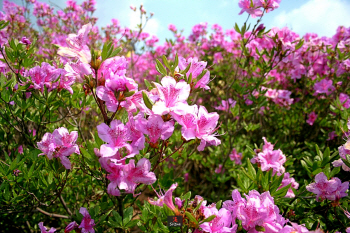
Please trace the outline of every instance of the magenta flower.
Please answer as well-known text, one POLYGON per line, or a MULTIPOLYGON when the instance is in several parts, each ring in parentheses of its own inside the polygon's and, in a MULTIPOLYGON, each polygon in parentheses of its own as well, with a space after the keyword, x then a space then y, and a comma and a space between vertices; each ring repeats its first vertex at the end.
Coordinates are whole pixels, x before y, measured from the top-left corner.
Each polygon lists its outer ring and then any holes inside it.
POLYGON ((349 189, 349 182, 346 182, 342 183, 340 179, 335 177, 334 177, 329 180, 328 180, 326 175, 322 172, 315 176, 315 183, 312 183, 306 186, 306 189, 310 192, 316 194, 316 199, 318 202, 321 197, 321 200, 326 199, 333 201, 338 201, 339 199, 349 195, 345 192, 349 189))
POLYGON ((59 76, 64 74, 64 70, 62 69, 57 69, 49 64, 42 61, 41 66, 36 66, 32 68, 27 72, 23 75, 31 78, 31 82, 32 82, 31 88, 33 88, 42 91, 40 92, 44 92, 44 87, 45 87, 49 90, 47 91, 51 91, 56 88, 57 88, 58 84, 57 82, 54 82, 59 76))
POLYGON ((234 147, 230 155, 229 156, 232 161, 234 161, 235 164, 242 164, 241 160, 242 158, 242 153, 238 153, 236 149, 234 147))
POLYGON ((314 113, 316 112, 311 112, 308 116, 308 120, 306 122, 310 125, 312 126, 315 121, 317 118, 317 114, 314 113))
POLYGON ((161 85, 157 83, 153 83, 156 85, 159 95, 159 100, 154 104, 152 109, 154 113, 160 115, 164 115, 171 112, 174 112, 181 115, 184 111, 183 110, 187 104, 187 99, 190 93, 190 85, 183 80, 177 83, 174 78, 167 76, 162 79, 161 85))
POLYGON ((178 185, 177 183, 173 184, 172 184, 170 188, 165 192, 165 194, 162 193, 160 189, 160 194, 159 194, 154 190, 155 191, 157 196, 158 196, 158 200, 156 200, 156 201, 150 198, 148 200, 149 203, 153 205, 161 206, 162 208, 163 204, 165 204, 173 211, 174 211, 175 213, 176 209, 173 202, 172 198, 172 194, 174 190, 175 190, 178 185))
POLYGON ((18 148, 18 152, 19 154, 23 154, 23 146, 21 144, 18 148))
POLYGON ((319 82, 314 83, 315 95, 319 94, 323 94, 330 95, 335 89, 335 88, 332 84, 332 80, 323 79, 319 82))
POLYGON ((111 77, 116 75, 119 76, 125 76, 127 67, 127 61, 125 57, 123 56, 116 56, 103 61, 98 71, 98 79, 104 78, 107 79, 111 77))
POLYGON ((74 221, 70 223, 69 223, 66 227, 64 231, 64 233, 66 233, 70 232, 75 229, 78 228, 78 224, 74 221))
POLYGON ((43 153, 42 153, 37 156, 43 155, 47 155, 50 161, 53 157, 58 158, 62 161, 61 162, 66 169, 71 169, 71 163, 67 157, 74 153, 80 154, 79 146, 75 143, 78 137, 78 132, 73 130, 70 134, 67 129, 63 127, 59 128, 54 130, 53 134, 47 133, 45 134, 40 142, 37 143, 38 147, 43 153))
POLYGON ((115 165, 115 169, 114 169, 113 173, 109 174, 108 179, 112 182, 108 186, 107 190, 109 194, 117 196, 121 195, 119 190, 125 190, 126 193, 134 193, 135 190, 138 184, 142 183, 148 185, 152 184, 156 181, 156 177, 154 173, 150 172, 151 164, 147 158, 140 159, 135 168, 134 160, 130 160, 128 165, 115 165), (117 186, 119 189, 118 191, 117 186))
POLYGON ((169 138, 172 134, 174 130, 174 123, 171 121, 164 122, 161 116, 157 115, 151 115, 147 120, 143 118, 140 119, 137 126, 140 131, 149 136, 150 142, 154 144, 158 141, 159 138, 163 140, 165 140, 169 138))
POLYGON ((79 211, 83 216, 83 218, 80 225, 79 224, 79 228, 81 228, 81 232, 84 233, 95 233, 95 230, 93 228, 95 225, 94 221, 91 217, 89 213, 86 208, 82 207, 81 207, 79 211))
POLYGON ((218 136, 217 135, 213 133, 218 129, 216 127, 218 122, 219 116, 216 112, 210 113, 208 113, 208 112, 204 106, 200 106, 198 112, 197 128, 196 133, 196 137, 201 140, 200 145, 197 147, 198 151, 203 151, 206 145, 212 145, 217 146, 221 144, 221 141, 214 136, 218 136))
POLYGON ((100 152, 103 156, 104 157, 110 157, 117 153, 117 151, 123 148, 125 148, 127 151, 129 157, 133 157, 133 150, 131 146, 126 142, 131 140, 130 137, 128 129, 127 129, 121 121, 117 120, 113 120, 110 125, 110 127, 103 123, 97 126, 98 135, 103 141, 109 143, 101 145, 100 152))
POLYGON ((232 214, 233 222, 237 217, 243 215, 241 214, 242 206, 243 208, 246 204, 246 200, 242 198, 238 190, 236 189, 232 191, 232 202, 231 200, 227 200, 223 202, 223 207, 230 211, 232 214))
POLYGON ((30 45, 31 43, 31 42, 28 38, 24 37, 22 37, 22 39, 18 42, 25 45, 30 45))
POLYGON ((67 40, 66 38, 66 43, 68 47, 61 47, 60 45, 57 53, 61 56, 66 57, 77 58, 83 63, 90 63, 91 59, 91 55, 89 47, 87 46, 88 34, 91 30, 93 26, 89 23, 85 25, 78 31, 78 34, 69 34, 67 40))
POLYGON ((41 231, 41 233, 53 233, 57 230, 56 229, 52 227, 48 232, 47 229, 43 224, 43 222, 41 222, 38 224, 41 231))

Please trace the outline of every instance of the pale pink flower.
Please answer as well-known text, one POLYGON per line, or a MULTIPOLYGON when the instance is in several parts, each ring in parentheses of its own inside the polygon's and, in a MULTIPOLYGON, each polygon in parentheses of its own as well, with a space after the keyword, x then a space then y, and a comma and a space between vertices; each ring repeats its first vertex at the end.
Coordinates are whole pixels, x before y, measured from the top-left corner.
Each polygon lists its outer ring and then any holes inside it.
POLYGON ((220 165, 215 169, 215 173, 220 174, 222 171, 223 173, 225 169, 221 169, 223 168, 223 165, 222 164, 218 164, 220 165))
POLYGON ((158 195, 158 200, 153 200, 152 198, 148 198, 148 202, 153 205, 155 205, 163 207, 163 204, 166 204, 171 210, 175 211, 176 209, 173 202, 172 198, 172 194, 174 190, 175 190, 178 185, 177 183, 173 184, 172 184, 170 188, 163 194, 161 189, 159 195, 155 190, 157 197, 158 195))
POLYGON ((49 90, 47 91, 51 91, 56 88, 57 88, 58 84, 58 83, 53 81, 59 78, 60 75, 63 75, 63 69, 57 69, 49 64, 42 61, 41 66, 36 66, 32 68, 27 72, 23 76, 30 77, 32 84, 30 87, 41 91, 42 92, 44 92, 44 87, 45 87, 49 90))
POLYGON ((230 211, 231 211, 233 221, 238 217, 236 216, 241 216, 242 214, 241 212, 243 207, 246 205, 246 200, 241 197, 241 195, 237 189, 236 189, 232 191, 232 200, 227 200, 223 202, 223 208, 225 208, 230 211))
POLYGON ((155 114, 162 115, 172 112, 179 114, 184 113, 183 109, 187 106, 187 99, 190 93, 190 85, 186 83, 186 82, 182 80, 176 83, 175 79, 171 77, 167 76, 162 79, 161 85, 157 83, 153 83, 156 85, 159 95, 159 100, 154 104, 152 109, 155 114))
POLYGON ((188 105, 182 110, 184 110, 184 114, 177 114, 171 113, 172 117, 182 126, 181 131, 182 132, 182 136, 188 141, 196 138, 197 122, 198 110, 198 106, 196 105, 188 106, 188 105))
POLYGON ((308 116, 308 118, 306 122, 310 125, 312 126, 317 118, 317 114, 314 113, 316 112, 311 112, 308 116))
POLYGON ((138 126, 136 125, 140 123, 140 122, 143 117, 141 113, 140 113, 135 116, 133 116, 130 112, 129 115, 129 120, 126 124, 127 129, 128 129, 131 141, 131 145, 134 149, 135 150, 142 150, 145 146, 145 139, 144 134, 140 131, 138 126))
POLYGON ((191 64, 189 71, 186 74, 188 78, 192 73, 192 80, 197 82, 196 83, 194 87, 195 88, 202 88, 206 90, 211 89, 206 85, 209 83, 210 73, 208 70, 205 75, 199 80, 196 79, 202 72, 205 68, 207 64, 207 62, 202 61, 198 61, 198 58, 195 57, 186 59, 182 57, 179 57, 179 65, 178 65, 180 70, 185 70, 188 65, 191 64))
POLYGON ((80 83, 83 83, 85 79, 84 75, 88 75, 92 74, 92 71, 90 65, 85 63, 79 62, 75 63, 66 63, 65 67, 64 68, 67 73, 64 75, 70 77, 74 77, 75 80, 80 83))
POLYGON ((341 102, 343 107, 347 109, 350 107, 350 97, 348 95, 344 93, 340 93, 339 98, 340 102, 341 102))
POLYGON ((215 109, 225 111, 227 112, 231 109, 229 108, 234 108, 235 104, 236 106, 236 101, 232 100, 234 99, 229 98, 226 102, 226 100, 222 100, 222 102, 220 106, 216 107, 215 108, 215 109))
POLYGON ((66 57, 77 58, 83 63, 90 63, 91 59, 91 55, 89 47, 87 46, 88 34, 91 30, 93 26, 89 23, 85 25, 78 31, 78 34, 69 34, 67 40, 66 38, 66 43, 68 47, 61 47, 60 45, 57 53, 61 56, 66 57))
POLYGON ((233 224, 233 228, 230 228, 232 220, 231 213, 227 209, 223 208, 222 207, 219 211, 215 208, 205 208, 204 211, 204 215, 206 218, 211 216, 214 215, 216 216, 212 221, 201 224, 200 227, 201 228, 206 232, 215 233, 234 232, 236 231, 238 226, 237 224, 233 224))
POLYGON ((252 1, 250 0, 240 0, 238 4, 241 9, 242 7, 242 9, 239 14, 240 15, 246 12, 251 15, 252 18, 254 18, 258 16, 261 16, 263 12, 262 11, 260 8, 260 6, 257 1, 257 0, 252 1))

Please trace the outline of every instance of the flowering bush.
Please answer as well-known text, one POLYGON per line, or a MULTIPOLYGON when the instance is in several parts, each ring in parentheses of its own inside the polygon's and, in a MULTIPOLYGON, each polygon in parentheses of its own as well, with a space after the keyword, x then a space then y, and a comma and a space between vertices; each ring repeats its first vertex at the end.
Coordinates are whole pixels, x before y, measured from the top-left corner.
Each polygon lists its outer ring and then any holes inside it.
POLYGON ((0 199, 1 213, 0 224, 5 231, 78 232, 232 232, 329 232, 350 231, 348 205, 350 159, 349 114, 350 28, 340 27, 332 38, 322 37, 308 33, 303 38, 287 28, 267 30, 260 22, 265 14, 279 7, 280 0, 240 0, 241 13, 260 18, 251 29, 246 23, 224 32, 220 25, 214 24, 210 33, 207 23, 195 25, 187 38, 178 31, 175 25, 168 26, 175 36, 159 46, 157 38, 143 31, 145 23, 153 16, 140 6, 141 22, 135 30, 121 27, 117 19, 102 29, 94 26, 97 19, 92 16, 96 3, 92 0, 84 1, 81 5, 69 0, 65 9, 58 10, 44 3, 28 0, 23 7, 5 0, 0 15, 0 147, 0 199), (182 228, 167 226, 167 216, 183 216, 182 228), (37 26, 32 28, 28 17, 32 7, 37 26))

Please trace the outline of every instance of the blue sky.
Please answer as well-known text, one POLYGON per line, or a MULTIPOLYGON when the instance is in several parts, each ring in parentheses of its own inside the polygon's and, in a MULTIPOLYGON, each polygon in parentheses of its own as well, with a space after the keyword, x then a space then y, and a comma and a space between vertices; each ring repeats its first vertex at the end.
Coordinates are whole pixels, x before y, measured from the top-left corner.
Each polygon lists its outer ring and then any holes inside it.
MULTIPOLYGON (((104 26, 111 23, 112 18, 118 19, 121 25, 130 27, 132 30, 139 22, 139 12, 134 12, 128 7, 131 5, 138 7, 140 4, 144 4, 144 9, 148 12, 153 12, 154 16, 147 24, 145 31, 158 36, 163 41, 167 38, 171 38, 172 34, 167 29, 170 23, 174 24, 179 29, 184 29, 184 35, 189 35, 193 26, 198 23, 207 22, 209 27, 214 24, 217 23, 225 29, 232 28, 235 23, 242 26, 247 17, 247 13, 238 16, 240 9, 238 6, 238 0, 97 0, 97 9, 94 15, 99 18, 98 22, 98 26, 104 26)), ((279 8, 265 15, 262 21, 268 29, 275 26, 280 27, 287 26, 302 36, 307 32, 312 32, 316 33, 320 36, 331 36, 335 34, 336 28, 340 25, 350 27, 350 0, 282 0, 279 8)), ((64 8, 66 0, 51 0, 52 2, 64 8)), ((250 19, 250 23, 254 24, 257 19, 250 19)), ((14 0, 13 2, 20 3, 22 0, 14 0)), ((44 2, 50 2, 50 0, 41 0, 44 2)), ((83 0, 77 0, 78 4, 83 0)))

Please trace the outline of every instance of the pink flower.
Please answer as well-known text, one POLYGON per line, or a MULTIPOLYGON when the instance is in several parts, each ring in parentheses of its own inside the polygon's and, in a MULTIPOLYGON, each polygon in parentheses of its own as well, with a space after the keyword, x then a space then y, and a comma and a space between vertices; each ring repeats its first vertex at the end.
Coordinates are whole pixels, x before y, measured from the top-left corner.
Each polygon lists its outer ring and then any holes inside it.
POLYGON ((198 115, 198 106, 196 105, 188 106, 188 105, 183 109, 185 113, 181 114, 171 114, 174 119, 182 126, 181 130, 182 134, 183 137, 188 141, 196 138, 197 125, 198 115))
POLYGON ((92 74, 92 71, 90 65, 85 63, 79 62, 75 63, 66 63, 65 67, 64 68, 67 73, 66 72, 65 76, 72 77, 78 82, 83 84, 85 77, 83 76, 92 74))
POLYGON ((215 169, 215 173, 219 174, 224 172, 225 169, 221 169, 223 168, 223 165, 222 164, 218 164, 220 165, 215 169))
POLYGON ((43 224, 43 222, 41 222, 38 224, 41 231, 41 233, 53 233, 57 230, 56 229, 52 227, 48 232, 47 229, 43 224))
POLYGON ((285 196, 287 198, 294 198, 295 196, 295 195, 292 189, 290 189, 292 188, 297 189, 298 189, 299 185, 295 180, 295 179, 289 176, 291 175, 287 172, 288 173, 284 173, 284 176, 281 185, 277 190, 278 190, 290 184, 291 184, 291 188, 290 188, 288 190, 285 196))
POLYGON ((186 108, 187 103, 186 101, 190 93, 190 85, 183 80, 177 83, 174 78, 167 76, 162 79, 161 84, 155 83, 157 89, 159 94, 159 100, 154 104, 152 109, 154 113, 160 115, 164 115, 168 113, 173 112, 180 114, 184 113, 183 109, 186 108))
POLYGON ((95 230, 93 228, 95 225, 94 221, 91 217, 89 213, 86 208, 82 207, 81 207, 79 211, 83 216, 83 218, 80 225, 79 224, 79 228, 81 228, 81 232, 84 233, 95 233, 95 230))
POLYGON ((135 151, 138 150, 142 150, 145 146, 145 139, 144 134, 140 131, 138 126, 137 125, 141 120, 143 118, 141 113, 138 114, 134 117, 130 112, 129 114, 129 120, 126 124, 125 126, 126 126, 128 130, 128 133, 132 142, 131 145, 135 151))
POLYGON ((347 94, 341 93, 340 93, 339 98, 340 102, 341 102, 343 107, 347 109, 350 107, 350 98, 347 94))
POLYGON ((64 233, 66 233, 70 232, 75 229, 78 228, 78 224, 74 221, 70 223, 69 223, 66 227, 64 231, 64 233))
POLYGON ((239 14, 240 15, 246 12, 251 15, 252 18, 254 18, 258 16, 261 16, 263 12, 261 11, 263 10, 259 9, 260 5, 257 4, 257 0, 252 1, 250 0, 240 0, 238 4, 241 9, 242 7, 242 9, 239 14))
POLYGON ((234 148, 229 156, 232 161, 234 161, 235 164, 242 164, 241 160, 242 158, 242 153, 238 153, 236 149, 234 148))
POLYGON ((18 152, 19 154, 23 154, 23 146, 21 144, 18 148, 18 152))
POLYGON ((58 158, 62 161, 61 162, 66 169, 71 169, 71 162, 67 157, 74 153, 80 154, 79 147, 76 143, 78 136, 78 132, 73 130, 70 134, 67 129, 63 127, 54 130, 53 134, 47 133, 45 134, 40 142, 37 143, 39 149, 44 152, 37 156, 43 155, 47 155, 50 161, 53 157, 58 158))
POLYGON ((173 32, 176 32, 177 30, 175 25, 171 24, 169 24, 168 27, 169 30, 173 32))
POLYGON ((161 189, 160 192, 161 195, 160 195, 155 191, 158 197, 158 201, 157 199, 156 201, 150 198, 149 197, 148 201, 150 204, 159 206, 163 207, 163 204, 166 204, 171 210, 175 212, 176 210, 176 209, 173 202, 172 198, 172 194, 174 190, 175 190, 178 185, 177 183, 174 184, 172 184, 170 188, 164 193, 166 194, 162 194, 161 189))
POLYGON ((163 140, 165 140, 169 138, 172 134, 174 130, 174 123, 171 121, 164 122, 161 116, 157 115, 151 115, 147 120, 143 118, 140 118, 140 119, 137 126, 140 131, 149 136, 150 142, 154 144, 158 141, 159 138, 163 140))
POLYGON ((100 152, 103 156, 104 157, 110 157, 115 155, 120 149, 125 148, 127 152, 128 156, 123 159, 134 156, 133 149, 130 144, 127 143, 127 141, 130 141, 130 135, 128 130, 121 121, 117 120, 113 120, 110 125, 110 127, 103 123, 97 126, 98 135, 103 141, 109 143, 101 145, 100 152))
POLYGON ((204 210, 204 214, 205 218, 207 218, 213 215, 217 216, 212 220, 212 221, 201 224, 200 227, 201 228, 206 232, 214 233, 235 232, 237 229, 238 225, 234 224, 232 228, 230 228, 232 220, 231 213, 227 209, 223 208, 222 208, 218 211, 215 207, 213 208, 205 208, 204 210))
POLYGON ((23 38, 18 42, 25 45, 30 45, 31 43, 29 39, 25 37, 21 37, 23 38))
POLYGON ((314 83, 315 95, 319 94, 323 94, 330 95, 335 89, 333 85, 332 84, 332 80, 323 79, 319 82, 314 83))
POLYGON ((235 104, 236 106, 236 101, 235 101, 230 98, 226 101, 227 100, 222 100, 222 104, 220 106, 216 107, 215 108, 215 109, 225 111, 227 112, 231 109, 229 108, 234 108, 235 104))
POLYGON ((232 200, 233 201, 229 200, 223 202, 223 207, 230 211, 232 214, 232 218, 235 219, 236 219, 239 214, 239 216, 243 215, 241 214, 242 206, 243 208, 246 204, 246 200, 242 198, 238 190, 236 189, 232 191, 232 200))
POLYGON ((315 121, 317 118, 317 114, 314 113, 316 112, 311 112, 308 116, 308 120, 306 122, 310 125, 312 126, 315 121))
POLYGON ((328 138, 327 141, 333 140, 336 136, 337 138, 337 135, 335 131, 333 131, 328 134, 328 138))
POLYGON ((339 199, 349 195, 345 192, 349 189, 349 182, 346 182, 342 183, 340 179, 335 177, 334 177, 329 180, 328 180, 326 175, 322 172, 315 176, 315 183, 312 183, 306 186, 306 189, 310 192, 316 194, 316 199, 318 202, 321 197, 321 200, 326 199, 333 201, 338 201, 339 199))
POLYGON ((191 64, 189 71, 186 74, 188 78, 192 73, 192 80, 195 80, 196 80, 196 83, 194 87, 195 88, 202 88, 206 90, 211 89, 206 85, 209 83, 210 73, 208 70, 205 75, 199 80, 197 80, 196 79, 202 72, 205 68, 207 64, 207 62, 202 61, 198 61, 198 58, 195 57, 186 59, 182 57, 179 57, 179 65, 178 65, 180 70, 185 70, 188 65, 191 64))
POLYGON ((116 164, 112 162, 110 164, 110 169, 107 171, 111 172, 107 178, 112 182, 108 185, 107 192, 110 194, 116 196, 120 196, 120 190, 125 190, 126 193, 134 193, 135 190, 138 184, 141 183, 149 185, 154 183, 156 181, 156 177, 154 173, 150 172, 151 164, 147 158, 140 159, 135 168, 134 160, 130 160, 128 165, 124 165, 120 164, 116 164))
POLYGON ((88 34, 91 30, 93 26, 89 23, 85 25, 78 31, 78 34, 69 34, 67 40, 66 38, 66 43, 69 47, 61 47, 60 45, 57 53, 61 56, 66 57, 77 58, 83 63, 90 63, 91 59, 91 55, 89 47, 86 45, 88 38, 88 34))
POLYGON ((198 112, 196 136, 196 138, 201 139, 200 145, 197 147, 198 151, 203 151, 206 145, 212 145, 217 146, 221 144, 221 141, 214 136, 218 136, 217 135, 213 133, 218 129, 216 127, 218 122, 219 116, 216 112, 210 113, 208 113, 208 112, 204 106, 200 106, 198 112))
POLYGON ((98 79, 100 79, 103 77, 106 79, 111 77, 112 76, 116 75, 119 76, 125 76, 126 72, 127 65, 127 61, 125 57, 123 56, 117 56, 108 59, 104 61, 103 62, 100 67, 98 71, 98 79))

